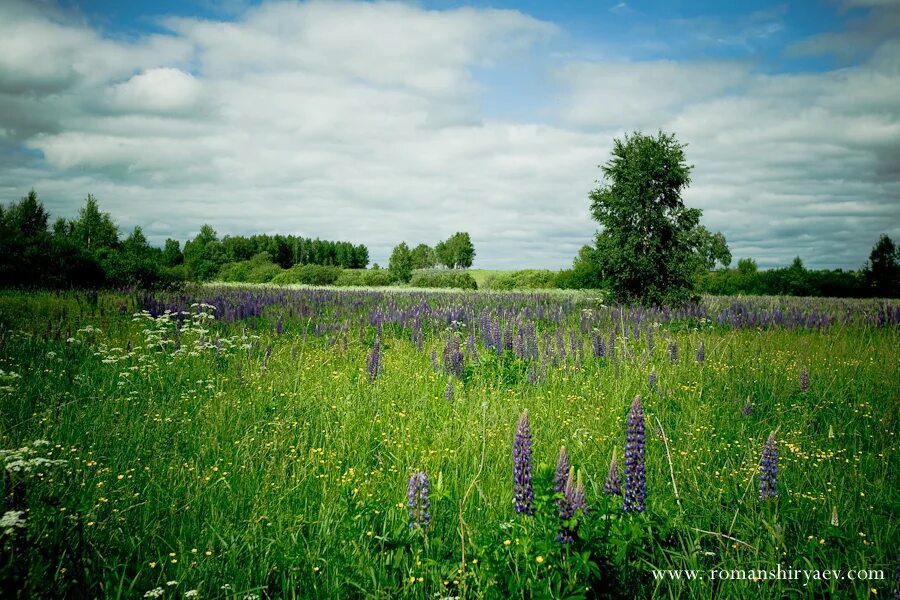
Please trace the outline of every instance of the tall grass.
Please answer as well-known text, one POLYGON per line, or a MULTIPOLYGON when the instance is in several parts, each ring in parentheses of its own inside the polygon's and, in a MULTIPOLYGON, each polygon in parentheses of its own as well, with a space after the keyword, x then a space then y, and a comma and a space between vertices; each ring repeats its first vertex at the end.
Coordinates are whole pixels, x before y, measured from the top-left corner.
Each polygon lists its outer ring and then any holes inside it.
MULTIPOLYGON (((478 359, 467 356, 465 377, 453 378, 431 364, 432 349, 440 362, 447 335, 460 335, 463 349, 473 321, 455 331, 445 324, 425 323, 421 352, 406 326, 372 323, 364 308, 336 328, 315 329, 330 318, 326 309, 293 315, 277 305, 252 318, 228 323, 198 315, 214 312, 196 305, 176 336, 169 319, 133 315, 142 308, 139 297, 7 293, 0 300, 0 449, 31 448, 34 455, 67 462, 17 473, 3 485, 9 511, 14 483, 24 486, 24 526, 1 534, 0 583, 18 597, 315 597, 432 598, 579 597, 887 597, 894 592, 900 537, 898 328, 853 322, 822 328, 734 328, 701 321, 672 321, 656 326, 652 353, 645 335, 616 338, 617 359, 592 357, 589 332, 578 329, 582 296, 551 296, 547 302, 573 303, 559 324, 537 318, 538 332, 575 331, 586 352, 540 363, 490 351, 476 332, 478 359), (641 394, 647 421, 647 513, 622 515, 620 498, 603 496, 604 479, 614 448, 621 458, 628 407, 641 394), (590 510, 579 522, 575 544, 559 545, 550 479, 560 445, 584 476, 590 510), (530 518, 513 514, 511 444, 518 417, 526 409, 531 422, 538 515, 530 518), (881 569, 885 578, 866 581, 711 581, 709 570, 773 569, 881 569), (406 503, 407 479, 425 469, 431 482, 431 524, 424 530, 409 527, 406 503), (779 496, 761 503, 756 490, 762 444, 776 430, 779 450, 779 496), (695 581, 654 579, 652 569, 702 569, 695 581), (377 335, 382 347, 382 369, 371 383, 365 362, 377 335), (799 390, 800 369, 810 370, 809 390, 799 390), (678 345, 679 362, 669 360, 668 342, 678 345), (702 340, 705 362, 694 356, 702 340)), ((378 301, 388 308, 397 299, 388 293, 378 301)))

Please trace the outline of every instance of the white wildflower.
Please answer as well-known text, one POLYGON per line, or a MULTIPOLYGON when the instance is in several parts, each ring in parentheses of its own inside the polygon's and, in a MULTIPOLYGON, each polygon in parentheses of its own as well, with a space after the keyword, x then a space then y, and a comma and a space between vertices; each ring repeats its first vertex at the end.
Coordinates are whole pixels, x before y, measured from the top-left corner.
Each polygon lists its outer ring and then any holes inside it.
POLYGON ((24 528, 26 523, 24 516, 24 511, 8 511, 0 517, 0 530, 2 530, 5 535, 11 535, 16 528, 24 528))
POLYGON ((163 587, 158 587, 153 589, 146 592, 143 597, 146 598, 159 598, 164 592, 163 587))

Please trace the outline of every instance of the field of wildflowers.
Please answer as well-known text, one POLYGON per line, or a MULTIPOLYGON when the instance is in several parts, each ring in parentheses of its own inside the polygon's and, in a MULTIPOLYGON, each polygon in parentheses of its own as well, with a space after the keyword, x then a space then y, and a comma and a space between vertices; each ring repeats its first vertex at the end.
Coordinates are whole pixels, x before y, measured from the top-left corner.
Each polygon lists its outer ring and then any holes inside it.
POLYGON ((0 459, 4 467, 0 587, 8 597, 131 598, 644 598, 889 598, 899 591, 900 513, 900 305, 881 302, 771 298, 710 298, 678 310, 609 306, 587 293, 499 293, 200 287, 181 294, 71 293, 0 293, 0 459), (721 576, 721 571, 769 571, 783 569, 866 571, 865 577, 779 579, 721 576), (696 569, 695 580, 653 573, 696 569))

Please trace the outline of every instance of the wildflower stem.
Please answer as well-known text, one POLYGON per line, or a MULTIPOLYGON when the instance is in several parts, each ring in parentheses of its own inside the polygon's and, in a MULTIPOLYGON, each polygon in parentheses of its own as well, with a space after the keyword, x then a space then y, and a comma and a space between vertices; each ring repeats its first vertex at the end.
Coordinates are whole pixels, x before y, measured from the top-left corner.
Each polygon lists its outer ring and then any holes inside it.
POLYGON ((674 471, 667 436, 663 427, 658 417, 654 416, 654 417, 661 432, 666 452, 667 460, 669 466, 671 479, 674 493, 677 504, 681 506, 680 498, 677 487, 674 475, 674 471))

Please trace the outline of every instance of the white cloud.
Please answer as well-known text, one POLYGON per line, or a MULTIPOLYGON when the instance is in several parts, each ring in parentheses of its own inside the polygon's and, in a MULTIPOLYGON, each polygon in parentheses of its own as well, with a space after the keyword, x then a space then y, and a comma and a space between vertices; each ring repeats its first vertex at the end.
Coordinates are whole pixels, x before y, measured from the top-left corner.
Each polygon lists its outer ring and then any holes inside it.
POLYGON ((19 4, 0 7, 0 150, 16 148, 0 162, 0 197, 9 202, 34 186, 54 215, 73 215, 90 191, 126 230, 140 223, 152 241, 192 236, 205 221, 223 233, 284 232, 367 243, 374 260, 383 263, 397 241, 434 243, 461 229, 472 233, 481 267, 564 267, 594 232, 587 200, 614 136, 634 128, 674 130, 689 145, 687 158, 697 166, 687 202, 703 207, 707 224, 726 233, 737 256, 754 255, 764 264, 784 263, 799 252, 808 263, 858 265, 884 226, 897 227, 900 88, 897 45, 886 44, 861 67, 807 75, 761 75, 739 62, 562 62, 546 83, 554 99, 544 123, 486 118, 480 109, 486 90, 472 73, 504 69, 541 44, 565 36, 556 26, 514 11, 471 9, 432 11, 401 3, 278 2, 251 9, 234 21, 166 19, 170 33, 126 41, 109 40, 87 26, 19 4), (22 149, 43 153, 43 161, 22 153, 22 149))
POLYGON ((197 80, 190 74, 175 68, 161 68, 150 69, 132 77, 126 82, 114 85, 109 91, 109 99, 112 106, 127 111, 146 112, 175 113, 194 108, 200 99, 201 87, 197 80))

